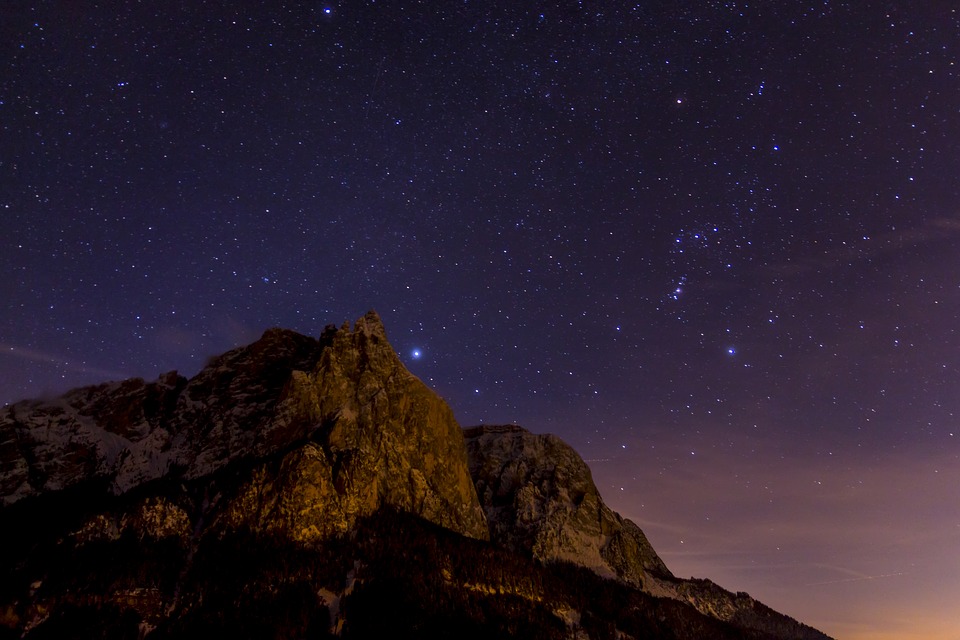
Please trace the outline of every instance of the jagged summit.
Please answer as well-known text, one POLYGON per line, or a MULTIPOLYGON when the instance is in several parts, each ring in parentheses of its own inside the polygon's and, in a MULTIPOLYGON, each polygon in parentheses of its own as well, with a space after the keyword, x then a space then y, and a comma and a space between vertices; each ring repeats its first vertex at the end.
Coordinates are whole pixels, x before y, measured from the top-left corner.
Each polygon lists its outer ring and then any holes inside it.
POLYGON ((363 334, 368 337, 375 337, 386 342, 386 331, 381 318, 375 310, 370 310, 362 317, 356 321, 354 330, 363 334))
POLYGON ((93 637, 321 637, 448 637, 469 627, 474 637, 620 638, 826 638, 822 634, 765 608, 744 594, 734 595, 706 581, 679 580, 671 574, 637 526, 610 510, 601 499, 585 461, 557 436, 533 434, 517 425, 485 425, 461 431, 448 405, 406 369, 390 345, 381 318, 371 311, 352 325, 328 326, 317 339, 275 327, 251 344, 219 355, 190 380, 170 371, 151 383, 136 379, 75 389, 55 400, 18 402, 0 412, 0 515, 20 526, 0 528, 0 638, 93 637), (607 594, 600 602, 578 590, 586 582, 607 594), (381 609, 405 623, 382 618, 381 609))
POLYGON ((603 575, 620 578, 640 588, 649 582, 648 577, 673 577, 637 526, 615 513, 605 505, 594 483, 589 468, 576 451, 557 437, 549 434, 534 434, 516 425, 484 426, 464 430, 471 471, 490 526, 492 539, 507 548, 530 554, 539 561, 569 560, 588 567, 603 575))
POLYGON ((486 424, 483 424, 472 427, 463 428, 464 436, 467 438, 475 437, 486 434, 528 433, 531 433, 523 427, 515 424, 492 425, 486 424))

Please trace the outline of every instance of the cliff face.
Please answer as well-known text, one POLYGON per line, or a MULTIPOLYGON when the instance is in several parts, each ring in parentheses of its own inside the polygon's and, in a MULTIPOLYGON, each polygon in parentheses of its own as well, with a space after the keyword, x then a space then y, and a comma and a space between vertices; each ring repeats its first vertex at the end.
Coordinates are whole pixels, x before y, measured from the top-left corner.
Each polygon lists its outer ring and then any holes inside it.
POLYGON ((517 426, 480 426, 465 431, 471 473, 490 525, 492 539, 507 548, 529 554, 541 561, 566 560, 587 567, 602 575, 619 578, 637 587, 642 587, 649 582, 648 577, 673 577, 640 529, 608 508, 601 499, 585 461, 568 445, 550 434, 533 434, 517 426))
POLYGON ((116 495, 158 479, 196 480, 235 464, 256 464, 250 479, 233 495, 219 496, 218 527, 286 532, 299 541, 309 541, 347 530, 356 519, 385 506, 406 510, 465 535, 486 539, 487 527, 470 478, 460 431, 448 406, 404 367, 387 341, 381 320, 372 312, 350 327, 328 331, 318 340, 280 329, 268 330, 259 341, 219 356, 189 381, 171 372, 152 384, 134 380, 79 389, 53 401, 27 401, 11 405, 0 419, 0 492, 4 505, 90 482, 104 483, 116 495))
POLYGON ((457 424, 448 406, 404 367, 388 343, 380 319, 370 314, 358 321, 353 332, 345 327, 333 334, 312 372, 294 371, 287 382, 277 413, 285 418, 285 429, 293 434, 304 432, 304 425, 312 425, 311 441, 284 456, 281 462, 259 465, 219 519, 228 528, 244 527, 256 531, 286 532, 298 541, 309 541, 348 531, 357 519, 386 506, 409 512, 464 535, 487 539, 487 526, 467 467, 466 454, 457 424))

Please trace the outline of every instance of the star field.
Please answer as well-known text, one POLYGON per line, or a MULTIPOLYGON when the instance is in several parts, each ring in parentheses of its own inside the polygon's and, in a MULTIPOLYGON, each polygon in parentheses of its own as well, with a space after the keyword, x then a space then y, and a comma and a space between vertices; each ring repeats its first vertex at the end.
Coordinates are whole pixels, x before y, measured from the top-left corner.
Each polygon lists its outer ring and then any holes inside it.
POLYGON ((960 459, 960 11, 947 3, 740 2, 664 3, 349 2, 264 4, 245 1, 229 3, 10 3, 0 24, 0 261, 5 312, 0 317, 0 401, 58 393, 73 386, 176 369, 191 376, 211 357, 278 325, 313 335, 376 308, 407 366, 448 400, 461 424, 512 422, 560 435, 588 459, 605 500, 641 526, 675 574, 710 578, 843 639, 956 638, 955 603, 960 594, 960 459))

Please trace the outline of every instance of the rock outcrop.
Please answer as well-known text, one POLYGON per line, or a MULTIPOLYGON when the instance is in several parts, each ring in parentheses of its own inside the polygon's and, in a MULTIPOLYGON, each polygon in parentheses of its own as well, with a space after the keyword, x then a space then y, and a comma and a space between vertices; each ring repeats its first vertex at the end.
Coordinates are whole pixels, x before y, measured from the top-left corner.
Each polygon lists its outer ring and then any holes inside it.
POLYGON ((566 560, 587 567, 602 575, 619 578, 642 589, 653 578, 673 577, 638 526, 618 515, 605 505, 594 483, 588 466, 571 447, 555 436, 547 434, 533 434, 519 426, 479 426, 465 431, 470 470, 490 526, 492 540, 507 548, 528 554, 540 561, 566 560))
POLYGON ((256 531, 285 532, 297 541, 309 541, 348 531, 356 520, 386 506, 409 512, 464 535, 487 539, 487 527, 467 466, 465 448, 457 424, 449 407, 404 367, 389 344, 378 316, 368 313, 351 332, 346 326, 333 334, 312 372, 292 371, 277 412, 286 417, 287 429, 295 434, 305 430, 297 422, 313 425, 312 440, 277 461, 259 466, 222 515, 221 521, 231 528, 243 526, 256 531))

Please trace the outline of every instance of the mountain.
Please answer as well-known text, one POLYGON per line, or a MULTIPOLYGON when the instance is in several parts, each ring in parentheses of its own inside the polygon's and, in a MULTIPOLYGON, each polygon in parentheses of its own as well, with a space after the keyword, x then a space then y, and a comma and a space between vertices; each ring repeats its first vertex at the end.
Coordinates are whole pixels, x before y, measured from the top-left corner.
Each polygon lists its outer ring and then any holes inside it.
POLYGON ((612 511, 602 500, 586 463, 571 447, 555 436, 547 434, 533 434, 515 425, 474 427, 465 431, 471 473, 490 526, 492 541, 499 546, 525 555, 542 563, 567 561, 589 569, 598 575, 612 577, 653 596, 677 600, 691 605, 702 614, 760 633, 769 638, 815 639, 827 636, 772 610, 742 592, 734 594, 707 580, 685 580, 676 578, 659 557, 639 527, 612 511))
POLYGON ((584 566, 603 576, 617 577, 634 586, 642 589, 654 579, 673 577, 639 528, 607 507, 600 496, 585 462, 571 447, 554 435, 535 435, 517 426, 481 426, 466 430, 465 435, 471 473, 490 526, 492 540, 499 546, 528 555, 541 562, 568 561, 584 566))
POLYGON ((387 340, 380 318, 372 311, 351 326, 328 327, 318 339, 279 329, 268 330, 260 340, 217 357, 190 380, 171 372, 150 383, 138 379, 77 389, 54 400, 28 400, 3 408, 0 420, 0 638, 174 638, 227 635, 233 638, 513 637, 534 638, 826 638, 823 634, 768 609, 745 594, 732 594, 707 581, 674 578, 637 526, 604 505, 584 461, 555 436, 532 434, 518 427, 477 427, 462 433, 447 405, 404 367, 387 340))

